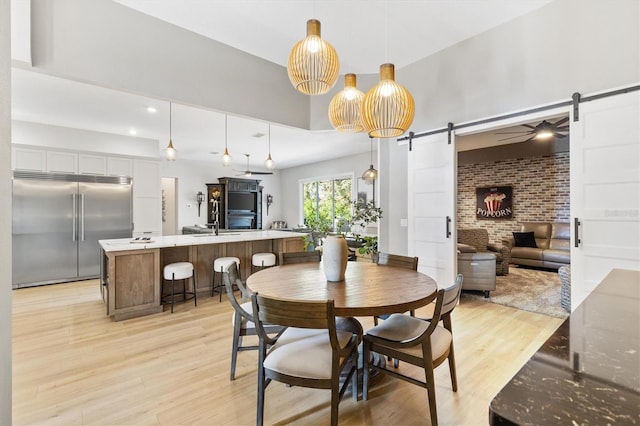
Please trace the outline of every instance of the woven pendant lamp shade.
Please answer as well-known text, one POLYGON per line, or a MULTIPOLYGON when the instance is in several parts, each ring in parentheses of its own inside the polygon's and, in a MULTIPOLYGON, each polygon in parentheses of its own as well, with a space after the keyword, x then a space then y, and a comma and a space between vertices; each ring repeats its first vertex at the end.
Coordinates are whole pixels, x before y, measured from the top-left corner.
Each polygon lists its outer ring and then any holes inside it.
POLYGON ((362 123, 362 104, 364 97, 364 93, 356 88, 356 74, 345 74, 345 87, 333 97, 330 103, 328 113, 330 122, 334 128, 340 132, 351 133, 355 133, 363 131, 364 127, 362 123))
POLYGON ((380 82, 368 91, 364 97, 362 114, 364 126, 370 137, 388 138, 401 135, 407 131, 413 120, 415 112, 415 104, 412 96, 407 89, 394 81, 395 76, 394 65, 389 63, 380 65, 380 82))
POLYGON ((320 21, 312 19, 307 21, 307 37, 297 42, 290 53, 287 70, 290 81, 297 90, 307 95, 317 95, 327 93, 336 82, 339 74, 339 60, 336 50, 327 42, 320 37, 320 21))

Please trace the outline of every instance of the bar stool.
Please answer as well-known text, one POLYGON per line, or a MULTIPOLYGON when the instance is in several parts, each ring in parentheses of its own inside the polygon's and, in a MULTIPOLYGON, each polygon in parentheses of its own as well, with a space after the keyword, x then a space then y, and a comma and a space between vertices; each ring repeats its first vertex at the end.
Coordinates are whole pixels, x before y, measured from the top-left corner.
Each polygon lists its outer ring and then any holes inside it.
POLYGON ((276 262, 276 258, 275 254, 271 253, 256 253, 252 255, 252 273, 254 268, 258 268, 263 269, 267 267, 275 266, 276 262))
POLYGON ((219 299, 221 303, 222 297, 222 293, 225 289, 222 280, 222 274, 226 267, 234 261, 237 265, 238 271, 240 271, 240 259, 237 257, 222 257, 215 259, 213 265, 212 298, 215 294, 217 288, 219 292, 219 299), (216 276, 220 273, 220 279, 218 284, 216 284, 216 276))
POLYGON ((182 280, 183 282, 182 300, 184 302, 193 298, 195 306, 197 306, 196 283, 195 271, 192 263, 188 262, 179 262, 166 265, 163 270, 163 279, 161 291, 161 302, 163 303, 167 302, 171 304, 171 312, 172 314, 175 302, 175 280, 182 280), (164 285, 167 280, 171 280, 171 291, 170 295, 164 295, 164 285), (186 291, 187 284, 186 280, 192 277, 193 285, 193 291, 189 292, 186 291))

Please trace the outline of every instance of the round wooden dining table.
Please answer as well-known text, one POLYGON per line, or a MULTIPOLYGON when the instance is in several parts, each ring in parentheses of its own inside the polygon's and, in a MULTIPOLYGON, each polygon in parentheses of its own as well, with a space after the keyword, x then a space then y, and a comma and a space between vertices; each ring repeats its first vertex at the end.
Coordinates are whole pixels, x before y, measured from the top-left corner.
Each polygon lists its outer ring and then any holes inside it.
POLYGON ((272 267, 261 270, 249 276, 246 281, 246 285, 251 291, 275 298, 310 301, 334 300, 335 315, 346 317, 370 316, 405 312, 425 306, 434 299, 437 289, 437 284, 431 277, 413 270, 367 262, 348 262, 344 281, 330 282, 326 280, 322 262, 309 262, 272 267))

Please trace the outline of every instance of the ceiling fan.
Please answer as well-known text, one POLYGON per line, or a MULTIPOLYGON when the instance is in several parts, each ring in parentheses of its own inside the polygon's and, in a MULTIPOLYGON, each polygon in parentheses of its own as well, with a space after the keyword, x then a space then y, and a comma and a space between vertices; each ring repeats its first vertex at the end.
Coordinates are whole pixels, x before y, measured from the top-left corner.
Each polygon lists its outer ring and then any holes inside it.
POLYGON ((528 128, 528 130, 505 132, 496 132, 496 134, 515 134, 517 135, 498 140, 501 141, 529 136, 529 138, 520 142, 527 142, 533 140, 548 140, 554 137, 557 138, 563 138, 569 133, 569 125, 564 125, 569 119, 569 117, 564 117, 555 122, 551 123, 545 120, 535 126, 527 124, 519 125, 528 128))
POLYGON ((251 171, 249 167, 249 162, 250 154, 244 154, 247 158, 247 165, 246 170, 243 171, 234 169, 234 171, 242 173, 235 176, 241 176, 250 177, 253 175, 271 175, 274 173, 272 172, 267 172, 251 171))

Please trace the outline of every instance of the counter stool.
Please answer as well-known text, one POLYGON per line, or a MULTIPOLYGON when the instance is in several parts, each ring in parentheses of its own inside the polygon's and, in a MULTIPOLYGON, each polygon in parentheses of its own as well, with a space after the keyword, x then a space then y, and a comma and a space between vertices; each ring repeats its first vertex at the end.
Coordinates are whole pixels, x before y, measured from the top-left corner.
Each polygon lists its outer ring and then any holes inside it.
MULTIPOLYGON (((212 298, 215 294, 216 288, 219 293, 219 299, 221 303, 222 298, 222 294, 225 289, 224 285, 222 281, 222 274, 225 269, 229 265, 234 261, 237 265, 238 271, 240 270, 240 259, 237 257, 219 257, 221 258, 216 258, 213 264, 213 271, 212 294, 212 298), (216 276, 220 273, 220 278, 218 284, 216 284, 216 276)), ((240 273, 238 272, 238 276, 240 273)))
POLYGON ((271 253, 256 253, 252 255, 252 273, 254 268, 263 269, 267 267, 275 266, 276 262, 276 258, 275 254, 271 253))
POLYGON ((171 312, 172 314, 175 302, 175 280, 183 280, 182 302, 184 302, 193 298, 195 306, 197 306, 196 283, 195 271, 192 263, 188 262, 168 263, 163 270, 163 279, 161 291, 161 303, 171 303, 171 312), (164 295, 164 285, 167 280, 171 280, 171 293, 168 295, 164 295), (187 284, 186 280, 192 277, 193 291, 189 292, 186 291, 187 284))

